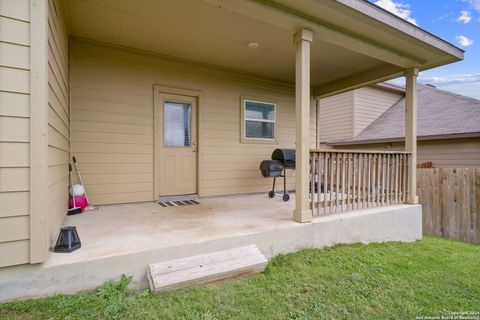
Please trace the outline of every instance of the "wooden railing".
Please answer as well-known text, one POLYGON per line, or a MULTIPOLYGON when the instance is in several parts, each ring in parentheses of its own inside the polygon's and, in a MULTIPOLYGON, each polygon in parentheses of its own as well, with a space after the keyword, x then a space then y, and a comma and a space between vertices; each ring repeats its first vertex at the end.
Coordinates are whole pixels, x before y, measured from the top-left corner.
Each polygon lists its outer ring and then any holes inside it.
POLYGON ((310 201, 313 214, 315 216, 394 204, 407 202, 408 188, 408 162, 410 154, 406 152, 374 151, 358 151, 322 149, 310 150, 311 171, 310 176, 310 201))

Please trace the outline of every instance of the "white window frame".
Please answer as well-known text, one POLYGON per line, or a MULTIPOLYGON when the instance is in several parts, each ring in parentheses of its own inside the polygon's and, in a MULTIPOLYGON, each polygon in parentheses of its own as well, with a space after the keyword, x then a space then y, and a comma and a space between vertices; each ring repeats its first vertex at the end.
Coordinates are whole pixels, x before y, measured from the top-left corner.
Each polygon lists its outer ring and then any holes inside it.
POLYGON ((277 129, 277 124, 276 120, 277 118, 276 114, 277 108, 277 104, 273 102, 270 102, 262 100, 255 99, 243 98, 242 101, 242 124, 241 129, 242 127, 242 132, 241 141, 244 142, 270 143, 277 143, 276 137, 277 129), (246 136, 246 121, 264 122, 269 123, 273 123, 273 138, 254 138, 246 136), (259 103, 273 106, 273 120, 265 119, 260 119, 250 118, 246 117, 246 108, 247 102, 259 103))

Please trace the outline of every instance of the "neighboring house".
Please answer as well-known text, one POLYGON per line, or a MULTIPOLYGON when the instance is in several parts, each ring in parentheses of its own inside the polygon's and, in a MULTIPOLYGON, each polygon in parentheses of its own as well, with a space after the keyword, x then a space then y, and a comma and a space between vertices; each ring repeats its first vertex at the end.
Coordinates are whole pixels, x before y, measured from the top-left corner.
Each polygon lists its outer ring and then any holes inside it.
MULTIPOLYGON (((272 235, 291 230, 290 235, 303 235, 276 242, 271 238, 254 238, 257 228, 270 226, 249 221, 248 239, 275 253, 311 246, 353 241, 413 240, 421 236, 421 208, 416 204, 415 173, 405 165, 415 156, 415 88, 418 72, 462 60, 463 50, 364 0, 316 1, 270 1, 182 0, 168 1, 132 0, 0 0, 0 289, 0 300, 57 291, 87 289, 122 273, 133 273, 138 284, 147 262, 158 256, 139 256, 161 243, 139 240, 144 231, 120 213, 132 208, 141 212, 146 205, 119 206, 118 215, 97 225, 92 222, 91 232, 124 218, 123 230, 137 230, 135 240, 123 242, 121 229, 94 235, 93 239, 110 246, 123 244, 139 255, 122 260, 114 255, 108 248, 95 257, 87 255, 93 248, 88 242, 78 251, 63 258, 51 252, 68 208, 69 164, 73 155, 79 160, 91 202, 96 205, 157 201, 159 197, 192 194, 201 197, 270 191, 272 180, 262 178, 258 169, 261 160, 268 159, 275 148, 296 148, 296 177, 289 180, 297 192, 286 219, 282 218, 272 235), (352 218, 334 218, 346 232, 342 233, 328 225, 317 226, 310 202, 322 196, 309 194, 322 188, 310 189, 310 157, 323 156, 316 151, 316 128, 323 125, 322 112, 317 120, 316 100, 401 76, 407 79, 406 96, 412 98, 407 106, 406 131, 408 144, 404 153, 396 153, 405 160, 402 197, 395 205, 352 218), (386 227, 379 227, 376 218, 386 227)), ((202 229, 201 219, 191 222, 188 213, 182 216, 180 207, 173 217, 185 219, 178 225, 202 229)), ((72 218, 69 223, 102 218, 101 210, 72 218)), ((269 209, 259 208, 236 217, 244 219, 269 209)), ((357 209, 369 206, 361 198, 353 196, 357 209)), ((195 252, 214 248, 211 244, 200 243, 195 252)), ((182 248, 169 251, 168 257, 188 252, 182 248)), ((193 242, 205 234, 189 237, 186 231, 181 237, 193 242)), ((337 206, 336 211, 352 211, 354 206, 337 206)), ((153 219, 160 206, 156 205, 146 220, 153 219)), ((164 226, 169 217, 148 227, 164 226)), ((231 219, 228 225, 234 233, 236 219, 231 219)), ((206 217, 216 208, 204 208, 206 217)), ((355 112, 351 109, 340 116, 350 116, 355 112)), ((233 245, 222 239, 221 246, 233 245)), ((217 231, 226 227, 218 223, 217 231)), ((175 233, 175 225, 167 232, 175 233)), ((353 129, 359 132, 364 124, 353 129)), ((238 209, 233 205, 224 210, 238 209)))
MULTIPOLYGON (((418 84, 418 92, 417 96, 418 110, 417 136, 418 142, 418 153, 417 164, 430 163, 435 167, 463 167, 480 166, 480 101, 475 99, 438 89, 430 85, 418 84)), ((395 86, 382 84, 377 86, 358 89, 320 102, 320 114, 325 113, 325 117, 320 116, 327 124, 329 120, 328 115, 332 107, 346 100, 344 96, 353 97, 342 105, 343 109, 353 110, 353 115, 347 124, 343 126, 334 122, 333 117, 330 122, 338 125, 327 127, 319 126, 319 137, 325 137, 328 146, 343 149, 373 149, 404 150, 404 121, 405 107, 404 88, 395 86), (335 139, 335 136, 343 136, 342 140, 335 139)))
POLYGON ((405 96, 404 88, 384 83, 357 89, 322 99, 318 101, 318 120, 319 124, 318 131, 318 141, 323 145, 333 141, 348 140, 353 138, 357 135, 393 105, 405 96))

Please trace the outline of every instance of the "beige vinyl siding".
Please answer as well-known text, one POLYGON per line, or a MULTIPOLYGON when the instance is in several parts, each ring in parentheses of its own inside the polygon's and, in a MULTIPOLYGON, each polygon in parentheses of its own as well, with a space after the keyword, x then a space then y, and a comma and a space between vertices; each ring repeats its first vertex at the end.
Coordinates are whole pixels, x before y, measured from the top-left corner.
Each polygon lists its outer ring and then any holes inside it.
POLYGON ((30 25, 29 0, 1 0, 0 5, 0 258, 0 267, 29 262, 29 177, 30 157, 29 153, 30 79, 30 25))
POLYGON ((432 162, 435 167, 480 167, 480 138, 466 138, 462 139, 435 140, 425 141, 418 141, 418 163, 432 162))
MULTIPOLYGON (((419 164, 427 162, 432 162, 434 167, 480 167, 480 138, 458 138, 454 139, 430 140, 418 140, 417 159, 417 163, 419 164)), ((334 149, 365 150, 404 150, 404 143, 379 143, 377 144, 370 144, 338 147, 334 149)))
POLYGON ((374 87, 366 87, 354 90, 354 137, 362 131, 382 114, 402 98, 404 94, 374 87))
POLYGON ((332 141, 351 138, 353 137, 353 118, 354 96, 354 91, 344 93, 319 100, 319 136, 321 142, 332 141))
MULTIPOLYGON (((153 201, 153 123, 153 84, 201 91, 199 106, 199 188, 202 196, 266 191, 271 188, 271 180, 260 177, 259 164, 261 160, 270 158, 272 150, 279 147, 294 147, 295 134, 294 87, 282 85, 194 64, 190 64, 124 49, 73 40, 71 46, 71 89, 72 125, 71 148, 81 165, 89 195, 93 203, 100 204, 145 201, 153 201), (278 144, 240 143, 240 102, 243 95, 277 103, 277 131, 278 144)), ((311 138, 315 140, 315 106, 312 100, 311 138)), ((290 179, 292 188, 294 180, 290 179)))
POLYGON ((53 245, 68 208, 68 186, 69 182, 68 169, 70 147, 69 100, 68 37, 66 31, 65 23, 62 16, 59 1, 49 0, 48 13, 48 222, 49 240, 53 245))

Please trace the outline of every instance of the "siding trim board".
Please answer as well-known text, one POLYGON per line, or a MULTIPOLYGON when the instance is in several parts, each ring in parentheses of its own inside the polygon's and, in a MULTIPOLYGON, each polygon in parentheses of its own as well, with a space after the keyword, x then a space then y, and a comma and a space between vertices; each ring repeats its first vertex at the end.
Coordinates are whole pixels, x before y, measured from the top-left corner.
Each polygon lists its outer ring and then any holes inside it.
MULTIPOLYGON (((30 190, 30 125, 31 75, 30 22, 30 0, 4 1, 0 0, 0 144, 0 267, 26 263, 30 262, 30 212, 29 208, 30 190)), ((38 17, 34 17, 34 23, 38 17)))
POLYGON ((48 155, 47 151, 48 137, 48 89, 47 85, 48 73, 48 42, 47 37, 48 33, 48 2, 40 0, 30 0, 30 13, 31 17, 30 40, 31 45, 30 54, 31 58, 30 85, 31 92, 30 107, 30 208, 36 208, 30 212, 30 263, 44 262, 48 254, 48 219, 47 215, 48 211, 47 195, 48 185, 48 155))
POLYGON ((68 187, 69 183, 68 166, 70 159, 70 106, 69 71, 69 47, 65 24, 61 11, 61 2, 56 0, 48 0, 48 31, 47 35, 48 43, 48 137, 48 209, 48 243, 53 245, 68 209, 68 187))

